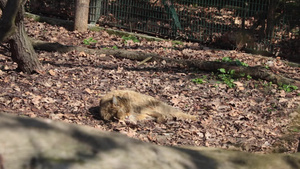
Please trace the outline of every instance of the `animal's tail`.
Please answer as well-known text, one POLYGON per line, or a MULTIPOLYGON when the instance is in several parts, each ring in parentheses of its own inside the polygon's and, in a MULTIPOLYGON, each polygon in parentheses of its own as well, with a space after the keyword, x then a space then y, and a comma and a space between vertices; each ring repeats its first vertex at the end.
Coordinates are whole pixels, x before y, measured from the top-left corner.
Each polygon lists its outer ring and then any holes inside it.
POLYGON ((179 119, 186 119, 193 120, 197 120, 197 116, 188 114, 181 112, 178 112, 174 113, 174 116, 179 119))

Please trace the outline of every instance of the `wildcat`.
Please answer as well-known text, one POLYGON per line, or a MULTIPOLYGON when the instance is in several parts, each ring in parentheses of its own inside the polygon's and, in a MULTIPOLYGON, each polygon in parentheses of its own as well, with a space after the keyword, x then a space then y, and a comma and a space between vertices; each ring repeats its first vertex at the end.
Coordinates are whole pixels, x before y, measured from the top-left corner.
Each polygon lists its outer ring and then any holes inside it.
POLYGON ((100 116, 105 120, 113 120, 111 119, 123 120, 135 123, 138 121, 149 120, 156 120, 159 124, 169 119, 174 119, 172 118, 181 119, 185 119, 196 120, 196 116, 183 113, 183 112, 153 97, 147 95, 141 94, 137 92, 128 90, 114 90, 101 98, 100 105, 100 116))

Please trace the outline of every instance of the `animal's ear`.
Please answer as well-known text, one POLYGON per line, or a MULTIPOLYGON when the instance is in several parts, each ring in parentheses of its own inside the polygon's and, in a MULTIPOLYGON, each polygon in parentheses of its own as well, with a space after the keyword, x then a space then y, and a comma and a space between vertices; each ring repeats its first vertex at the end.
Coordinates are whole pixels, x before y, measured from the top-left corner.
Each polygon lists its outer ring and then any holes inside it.
POLYGON ((118 101, 119 102, 117 97, 115 96, 113 96, 112 99, 112 104, 114 105, 118 105, 118 101))
POLYGON ((129 97, 129 93, 127 92, 125 93, 124 93, 123 97, 128 98, 129 97))

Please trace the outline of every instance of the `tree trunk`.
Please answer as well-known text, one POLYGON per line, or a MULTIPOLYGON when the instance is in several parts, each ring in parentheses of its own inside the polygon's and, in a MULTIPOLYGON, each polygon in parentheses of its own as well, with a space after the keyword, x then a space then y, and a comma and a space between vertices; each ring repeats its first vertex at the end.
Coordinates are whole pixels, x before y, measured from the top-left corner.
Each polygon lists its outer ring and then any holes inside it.
MULTIPOLYGON (((10 11, 8 10, 4 10, 3 13, 1 24, 7 24, 2 20, 6 20, 8 19, 4 16, 11 16, 10 18, 14 21, 13 25, 10 30, 5 30, 9 32, 16 31, 9 37, 7 37, 8 41, 10 45, 11 56, 13 61, 15 61, 18 65, 18 69, 23 72, 28 73, 40 72, 42 68, 42 67, 34 50, 30 40, 25 32, 24 23, 23 18, 24 20, 24 5, 26 1, 27 0, 22 0, 21 4, 18 6, 13 6, 20 9, 15 9, 10 11), (12 14, 5 14, 6 11, 6 13, 10 13, 17 10, 18 12, 17 16, 12 16, 12 14)), ((1 0, 1 5, 6 4, 5 0, 1 0)), ((7 5, 12 4, 11 0, 9 1, 8 1, 7 5)), ((1 32, 2 34, 6 34, 6 32, 1 32)), ((8 9, 8 7, 5 7, 5 9, 8 9)), ((8 26, 6 25, 2 25, 6 27, 8 26)), ((20 1, 16 0, 14 0, 18 2, 20 1)))
POLYGON ((18 70, 29 74, 31 73, 38 72, 42 68, 37 56, 29 39, 25 31, 24 27, 23 22, 18 25, 16 33, 13 35, 11 40, 9 41, 11 49, 11 56, 14 62, 15 61, 18 65, 18 70))
POLYGON ((76 0, 75 19, 74 26, 74 30, 77 30, 81 32, 86 31, 88 27, 88 21, 89 5, 90 0, 76 0))
POLYGON ((0 7, 2 11, 2 14, 0 26, 0 42, 5 41, 7 41, 9 37, 13 34, 16 28, 15 27, 15 21, 19 8, 22 3, 22 0, 11 0, 9 1, 5 0, 1 0, 0 3, 0 7))

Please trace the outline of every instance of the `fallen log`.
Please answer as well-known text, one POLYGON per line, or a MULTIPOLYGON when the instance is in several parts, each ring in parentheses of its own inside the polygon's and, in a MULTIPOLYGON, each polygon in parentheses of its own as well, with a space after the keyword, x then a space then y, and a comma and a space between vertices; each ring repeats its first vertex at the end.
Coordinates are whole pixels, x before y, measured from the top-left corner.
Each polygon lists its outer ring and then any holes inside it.
POLYGON ((154 53, 146 53, 139 51, 130 51, 122 49, 91 49, 83 47, 77 46, 70 46, 64 45, 57 43, 51 43, 40 41, 32 40, 32 44, 36 50, 42 50, 50 52, 59 52, 63 53, 75 50, 80 52, 84 52, 90 54, 98 54, 98 55, 102 54, 111 55, 115 57, 124 58, 145 62, 145 60, 150 61, 161 61, 165 60, 168 63, 175 63, 180 64, 186 66, 190 68, 196 68, 200 70, 212 72, 218 72, 218 69, 223 68, 227 70, 235 70, 235 76, 239 78, 242 74, 249 75, 256 79, 260 79, 269 81, 280 86, 284 84, 290 85, 294 85, 300 87, 300 81, 293 79, 285 77, 279 74, 277 74, 266 68, 262 66, 255 66, 251 67, 251 66, 246 67, 237 65, 233 63, 212 61, 192 60, 180 59, 168 58, 160 56, 154 53))

